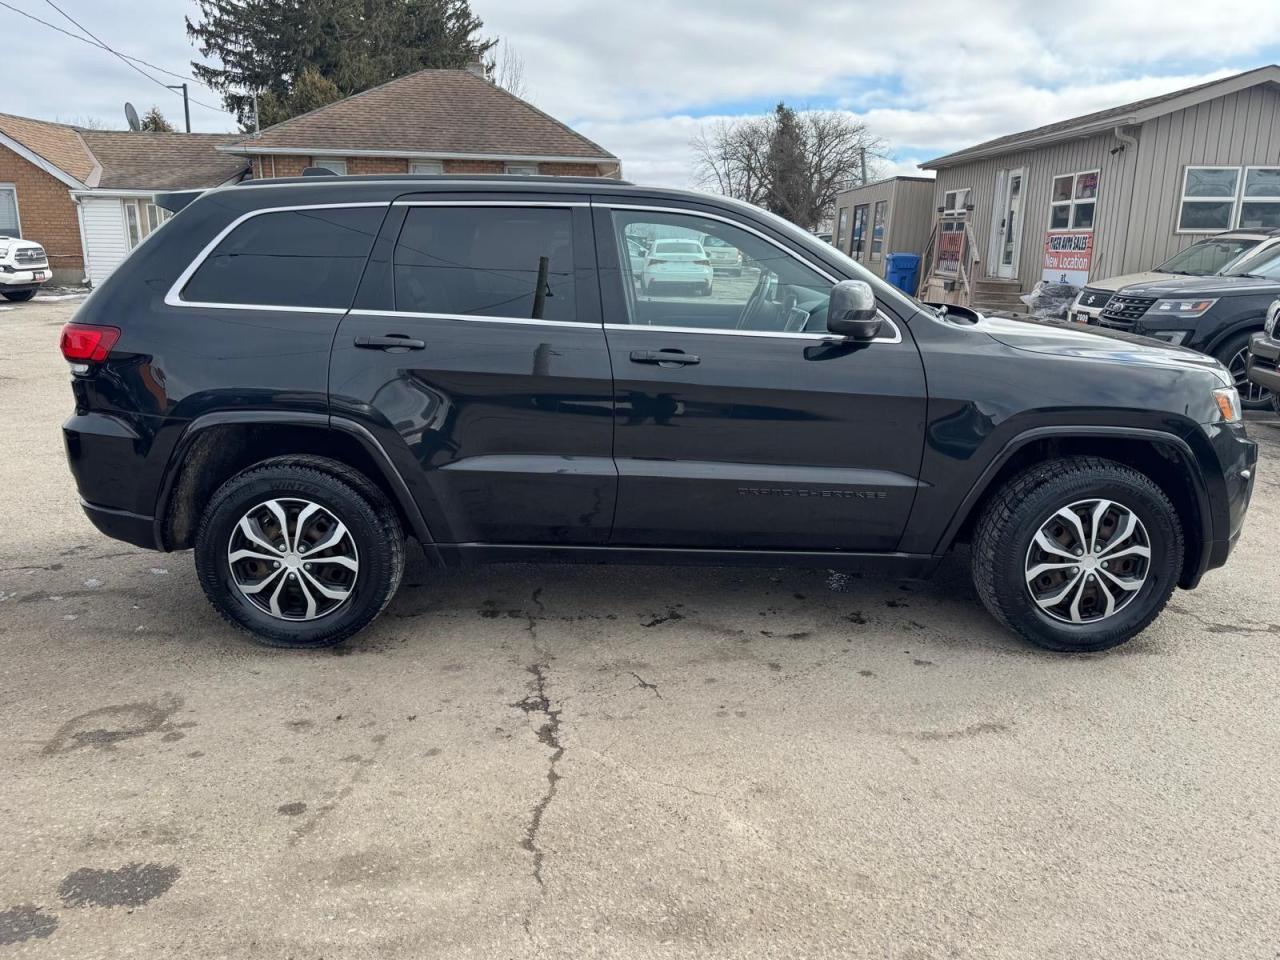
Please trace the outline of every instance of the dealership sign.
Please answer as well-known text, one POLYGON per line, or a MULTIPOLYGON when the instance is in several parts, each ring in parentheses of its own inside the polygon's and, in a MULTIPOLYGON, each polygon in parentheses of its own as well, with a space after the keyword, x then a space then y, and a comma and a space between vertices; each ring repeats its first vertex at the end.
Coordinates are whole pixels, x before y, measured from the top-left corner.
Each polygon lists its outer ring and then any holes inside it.
POLYGON ((1048 232, 1045 237, 1042 280, 1082 287, 1086 285, 1090 273, 1093 249, 1093 232, 1089 230, 1048 232))

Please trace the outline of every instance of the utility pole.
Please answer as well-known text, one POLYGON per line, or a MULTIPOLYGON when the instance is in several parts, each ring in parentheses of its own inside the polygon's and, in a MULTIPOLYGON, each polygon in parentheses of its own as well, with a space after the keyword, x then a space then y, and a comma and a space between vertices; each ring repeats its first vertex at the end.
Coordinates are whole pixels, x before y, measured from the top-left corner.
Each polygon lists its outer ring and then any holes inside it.
POLYGON ((861 185, 866 186, 868 181, 866 163, 866 148, 862 147, 860 150, 860 175, 861 185))
POLYGON ((184 102, 184 108, 185 128, 187 133, 191 133, 191 127, 189 103, 188 88, 188 84, 185 82, 179 85, 165 85, 170 89, 176 91, 181 91, 184 102))

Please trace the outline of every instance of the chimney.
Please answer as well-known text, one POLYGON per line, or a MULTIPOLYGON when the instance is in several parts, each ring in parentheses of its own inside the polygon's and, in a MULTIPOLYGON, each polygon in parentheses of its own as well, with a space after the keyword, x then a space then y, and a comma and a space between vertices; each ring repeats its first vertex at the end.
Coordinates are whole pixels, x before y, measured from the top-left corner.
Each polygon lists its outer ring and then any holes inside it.
POLYGON ((473 61, 466 64, 465 68, 467 72, 481 79, 488 80, 486 65, 480 61, 473 61))

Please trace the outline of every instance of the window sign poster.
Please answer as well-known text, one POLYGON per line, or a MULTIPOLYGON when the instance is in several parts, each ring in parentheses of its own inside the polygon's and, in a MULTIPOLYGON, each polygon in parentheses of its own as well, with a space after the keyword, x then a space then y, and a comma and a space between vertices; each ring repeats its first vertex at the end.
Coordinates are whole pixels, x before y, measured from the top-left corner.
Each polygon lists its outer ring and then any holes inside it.
POLYGON ((960 265, 963 253, 964 234, 962 225, 958 222, 944 222, 938 241, 938 251, 936 272, 950 276, 958 276, 960 269, 960 265))
POLYGON ((1093 248, 1093 230, 1076 230, 1072 231, 1055 231, 1046 233, 1045 238, 1042 280, 1057 283, 1063 283, 1078 287, 1086 286, 1090 272, 1093 248))

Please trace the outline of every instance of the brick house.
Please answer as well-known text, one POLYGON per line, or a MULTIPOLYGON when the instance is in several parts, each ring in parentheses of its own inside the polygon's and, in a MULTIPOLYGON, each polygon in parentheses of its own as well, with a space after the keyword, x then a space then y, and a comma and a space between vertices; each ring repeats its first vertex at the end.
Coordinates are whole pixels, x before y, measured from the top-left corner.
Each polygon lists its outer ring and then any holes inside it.
POLYGON ((464 70, 424 69, 270 127, 258 134, 218 145, 218 151, 248 159, 254 178, 296 176, 309 166, 324 166, 340 174, 441 174, 492 173, 620 177, 619 158, 560 122, 484 78, 481 67, 464 70))
POLYGON ((155 192, 212 187, 240 179, 248 173, 245 159, 215 151, 215 145, 240 138, 233 135, 97 131, 0 113, 0 234, 35 240, 46 249, 55 283, 101 282, 124 257, 169 215, 153 203, 155 192))

